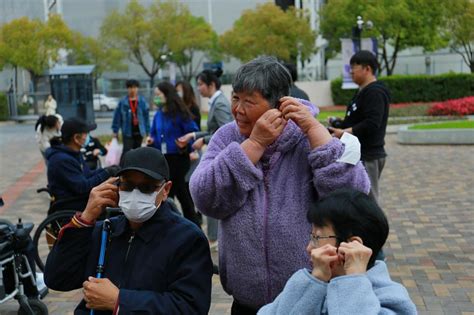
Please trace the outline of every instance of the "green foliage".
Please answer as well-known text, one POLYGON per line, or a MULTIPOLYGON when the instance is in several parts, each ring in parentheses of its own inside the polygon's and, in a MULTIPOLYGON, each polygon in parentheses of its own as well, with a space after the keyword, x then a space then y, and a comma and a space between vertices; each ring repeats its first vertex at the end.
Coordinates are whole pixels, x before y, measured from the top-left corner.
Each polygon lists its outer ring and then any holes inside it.
POLYGON ((420 46, 428 50, 433 50, 446 46, 449 38, 444 30, 445 20, 444 16, 445 12, 442 0, 399 0, 395 1, 385 0, 330 0, 321 10, 321 30, 324 38, 328 40, 327 55, 329 59, 341 50, 340 38, 351 38, 352 29, 355 25, 357 16, 361 15, 364 20, 373 22, 373 28, 369 30, 365 29, 362 33, 362 37, 374 37, 378 39, 379 45, 379 54, 381 55, 382 63, 388 75, 391 75, 396 63, 398 52, 409 47, 420 46), (388 50, 389 45, 394 49, 388 50))
POLYGON ((429 124, 415 125, 410 127, 409 129, 414 130, 423 130, 444 129, 470 129, 474 128, 474 121, 470 120, 461 120, 463 121, 458 121, 446 122, 429 124))
POLYGON ((7 120, 9 117, 9 113, 8 106, 7 97, 5 93, 0 93, 0 121, 7 120))
POLYGON ((66 48, 71 44, 72 38, 72 34, 69 29, 59 15, 50 15, 47 24, 38 19, 31 20, 27 17, 18 18, 3 25, 0 31, 0 59, 0 63, 8 64, 14 67, 16 66, 25 69, 33 76, 40 76, 49 66, 49 60, 56 62, 59 56, 58 52, 60 48, 66 48))
POLYGON ((151 6, 146 8, 137 0, 131 0, 123 13, 112 11, 103 22, 101 29, 101 38, 107 47, 112 47, 124 52, 128 56, 129 60, 139 65, 150 78, 150 83, 153 84, 154 78, 160 69, 169 61, 175 61, 183 77, 190 78, 196 73, 192 63, 196 51, 209 51, 216 41, 216 35, 209 24, 202 18, 192 16, 187 6, 175 0, 169 0, 163 1, 155 0, 151 6), (151 57, 151 62, 147 56, 151 57))
MULTIPOLYGON (((419 102, 425 102, 440 101, 474 95, 474 74, 445 74, 433 76, 425 75, 396 75, 388 77, 382 77, 378 79, 386 85, 390 91, 392 98, 392 103, 419 102)), ((355 93, 355 90, 341 90, 342 78, 331 81, 332 96, 335 104, 344 105, 348 103, 355 93)))
POLYGON ((28 103, 22 103, 17 105, 17 111, 18 115, 27 115, 29 114, 30 106, 28 103))
POLYGON ((302 59, 306 59, 310 55, 315 52, 315 40, 316 34, 310 28, 307 12, 290 8, 286 12, 277 6, 271 3, 258 5, 255 10, 246 10, 234 24, 232 29, 226 32, 221 36, 220 41, 224 53, 235 57, 243 62, 249 61, 260 55, 271 55, 286 61, 290 61, 298 55, 298 49, 302 59))
POLYGON ((447 26, 448 24, 447 30, 451 37, 451 41, 450 45, 452 49, 462 56, 465 63, 470 67, 471 73, 474 73, 474 2, 467 0, 454 0, 447 2, 446 9, 449 15, 447 26))
POLYGON ((106 46, 103 40, 84 36, 78 32, 73 32, 73 37, 72 48, 69 56, 74 60, 74 64, 82 65, 83 64, 92 64, 96 66, 94 70, 96 77, 100 77, 105 71, 125 71, 128 67, 121 61, 125 58, 125 54, 120 50, 116 48, 106 46))

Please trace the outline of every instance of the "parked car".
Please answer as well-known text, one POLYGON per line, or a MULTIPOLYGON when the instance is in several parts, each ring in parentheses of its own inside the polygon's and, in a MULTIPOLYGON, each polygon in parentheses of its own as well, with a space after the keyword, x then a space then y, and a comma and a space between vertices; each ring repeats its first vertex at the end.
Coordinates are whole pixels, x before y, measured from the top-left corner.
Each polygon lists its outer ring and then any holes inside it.
POLYGON ((94 94, 93 97, 93 106, 95 111, 100 111, 104 112, 113 110, 117 107, 119 100, 118 98, 106 96, 105 94, 94 94))

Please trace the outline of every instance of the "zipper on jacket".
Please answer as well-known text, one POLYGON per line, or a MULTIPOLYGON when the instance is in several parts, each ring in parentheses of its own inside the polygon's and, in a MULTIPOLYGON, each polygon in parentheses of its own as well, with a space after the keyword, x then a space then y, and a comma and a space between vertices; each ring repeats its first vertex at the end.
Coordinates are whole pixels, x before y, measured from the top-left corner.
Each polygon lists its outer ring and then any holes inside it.
POLYGON ((123 264, 124 268, 122 270, 122 274, 120 278, 120 281, 118 287, 120 290, 122 282, 124 273, 126 269, 126 265, 128 258, 132 243, 135 236, 135 232, 133 232, 128 241, 128 245, 126 253, 124 262, 123 264))
POLYGON ((270 303, 270 297, 271 295, 270 288, 269 261, 268 253, 267 240, 267 236, 268 214, 269 203, 268 196, 269 185, 268 178, 268 173, 270 169, 270 161, 265 161, 267 162, 262 162, 262 166, 264 185, 264 243, 265 269, 266 293, 265 300, 265 304, 270 303))

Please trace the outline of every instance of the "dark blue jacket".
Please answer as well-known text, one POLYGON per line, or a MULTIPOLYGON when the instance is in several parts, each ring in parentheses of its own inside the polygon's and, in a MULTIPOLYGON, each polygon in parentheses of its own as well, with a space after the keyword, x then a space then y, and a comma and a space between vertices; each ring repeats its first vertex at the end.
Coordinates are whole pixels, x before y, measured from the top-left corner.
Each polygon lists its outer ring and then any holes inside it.
MULTIPOLYGON (((175 141, 182 136, 188 133, 198 131, 198 127, 194 121, 191 118, 186 120, 179 115, 175 117, 171 117, 159 109, 155 114, 152 125, 150 136, 154 139, 153 146, 161 151, 162 140, 166 143, 167 150, 166 154, 178 154, 182 152, 177 146, 175 141)), ((187 151, 191 152, 191 143, 189 143, 187 151)))
MULTIPOLYGON (((122 98, 114 112, 112 127, 113 132, 117 134, 120 129, 122 130, 122 135, 126 137, 132 137, 132 112, 129 103, 129 99, 127 95, 126 97, 122 98)), ((149 107, 144 97, 142 96, 138 96, 138 100, 137 113, 139 130, 142 137, 149 134, 150 130, 149 107)))
MULTIPOLYGON (((208 314, 211 297, 212 262, 207 239, 196 225, 172 212, 170 204, 165 201, 152 218, 133 234, 125 216, 121 215, 111 219, 112 231, 107 250, 104 276, 120 288, 119 299, 120 314, 208 314)), ((48 257, 45 272, 45 281, 48 287, 54 290, 67 291, 81 288, 84 281, 90 276, 95 276, 100 244, 101 221, 93 228, 66 228, 62 237, 55 245, 48 257)), ((88 310, 83 299, 75 310, 75 314, 90 314, 88 310)), ((96 315, 112 313, 96 311, 96 315)))
POLYGON ((48 187, 53 194, 57 199, 72 198, 78 197, 73 201, 68 203, 68 209, 77 210, 82 211, 85 207, 87 201, 88 195, 93 188, 109 178, 109 174, 103 168, 95 171, 91 171, 83 159, 81 152, 77 152, 64 145, 51 146, 46 150, 48 187))

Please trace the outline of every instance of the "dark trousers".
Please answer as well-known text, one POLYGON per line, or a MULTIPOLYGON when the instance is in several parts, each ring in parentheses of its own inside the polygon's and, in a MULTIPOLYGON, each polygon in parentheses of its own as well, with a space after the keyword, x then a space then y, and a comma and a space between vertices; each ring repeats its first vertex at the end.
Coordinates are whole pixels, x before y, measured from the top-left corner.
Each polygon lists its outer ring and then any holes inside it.
POLYGON ((168 163, 170 172, 170 179, 173 184, 168 197, 174 198, 176 195, 181 205, 184 217, 191 221, 195 223, 199 226, 197 215, 194 208, 194 204, 191 197, 188 184, 186 186, 185 177, 190 167, 190 163, 189 156, 186 152, 185 154, 165 154, 165 157, 168 163))
POLYGON ((239 303, 235 300, 234 299, 231 309, 231 315, 256 315, 258 311, 258 309, 254 309, 239 303))
POLYGON ((122 156, 127 152, 131 150, 131 149, 135 149, 141 147, 142 142, 143 138, 141 135, 134 135, 131 137, 127 137, 123 136, 123 147, 122 156))

